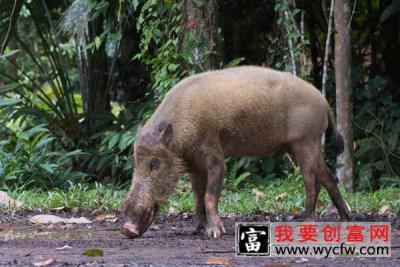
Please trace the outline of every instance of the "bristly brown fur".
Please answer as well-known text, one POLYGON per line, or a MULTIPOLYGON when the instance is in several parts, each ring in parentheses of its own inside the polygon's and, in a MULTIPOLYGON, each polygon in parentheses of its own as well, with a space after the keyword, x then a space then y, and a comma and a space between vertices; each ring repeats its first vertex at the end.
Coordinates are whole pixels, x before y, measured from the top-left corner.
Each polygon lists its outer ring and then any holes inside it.
POLYGON ((207 72, 186 78, 170 90, 149 121, 137 133, 134 150, 135 171, 133 182, 142 185, 139 187, 132 186, 123 205, 126 217, 131 220, 147 216, 145 211, 166 200, 176 184, 181 173, 189 170, 196 201, 196 212, 199 219, 198 229, 202 229, 207 224, 207 232, 218 238, 224 230, 222 222, 218 214, 218 201, 225 172, 224 158, 235 156, 262 156, 271 155, 279 151, 285 151, 291 153, 300 165, 307 192, 306 207, 306 218, 311 220, 315 219, 315 207, 321 183, 327 189, 342 218, 348 218, 348 210, 330 173, 327 169, 321 153, 321 138, 328 126, 328 121, 334 127, 334 121, 327 101, 317 89, 309 83, 289 73, 253 66, 244 66, 222 70, 207 72), (155 160, 160 163, 155 167, 150 163, 155 160))

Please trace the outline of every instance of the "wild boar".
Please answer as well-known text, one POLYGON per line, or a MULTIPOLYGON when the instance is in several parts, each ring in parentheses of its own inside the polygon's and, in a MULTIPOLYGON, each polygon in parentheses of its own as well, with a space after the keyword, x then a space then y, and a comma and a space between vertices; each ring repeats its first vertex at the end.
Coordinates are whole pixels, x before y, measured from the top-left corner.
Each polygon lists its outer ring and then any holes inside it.
POLYGON ((349 217, 349 211, 337 187, 337 179, 326 167, 321 150, 321 138, 329 124, 334 130, 334 140, 339 154, 343 151, 343 139, 337 132, 332 112, 326 100, 318 90, 307 82, 289 73, 253 66, 243 66, 227 69, 207 72, 185 78, 169 91, 148 122, 137 131, 134 147, 134 158, 135 168, 132 185, 122 205, 122 211, 126 220, 121 232, 131 237, 137 237, 143 234, 151 223, 158 207, 169 195, 183 172, 189 173, 195 198, 197 221, 194 233, 205 231, 209 236, 218 238, 225 230, 218 212, 218 202, 225 171, 224 159, 233 156, 263 156, 282 151, 289 152, 300 166, 306 192, 305 211, 305 220, 314 222, 317 198, 322 184, 327 190, 342 219, 346 221, 349 217))

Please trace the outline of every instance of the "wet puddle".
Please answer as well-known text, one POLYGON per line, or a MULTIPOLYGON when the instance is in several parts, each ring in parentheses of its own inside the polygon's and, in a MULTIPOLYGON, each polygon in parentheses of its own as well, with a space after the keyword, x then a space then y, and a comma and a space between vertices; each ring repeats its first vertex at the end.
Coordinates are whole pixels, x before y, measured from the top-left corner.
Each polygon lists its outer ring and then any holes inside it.
POLYGON ((9 229, 11 230, 1 231, 0 234, 0 241, 19 240, 49 239, 56 240, 62 240, 85 239, 93 239, 97 238, 106 239, 111 239, 115 237, 120 234, 118 230, 112 231, 62 231, 58 232, 52 231, 33 231, 21 230, 23 231, 9 229))

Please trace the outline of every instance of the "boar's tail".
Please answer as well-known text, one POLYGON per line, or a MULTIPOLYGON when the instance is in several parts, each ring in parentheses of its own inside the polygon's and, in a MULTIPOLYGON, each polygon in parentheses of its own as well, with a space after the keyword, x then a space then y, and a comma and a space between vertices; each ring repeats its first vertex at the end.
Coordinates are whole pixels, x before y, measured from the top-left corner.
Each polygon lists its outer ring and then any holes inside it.
POLYGON ((332 110, 329 107, 328 110, 328 116, 329 124, 332 130, 333 134, 333 144, 335 151, 336 155, 337 155, 341 154, 344 150, 344 140, 342 136, 339 132, 336 125, 335 121, 335 117, 332 110))

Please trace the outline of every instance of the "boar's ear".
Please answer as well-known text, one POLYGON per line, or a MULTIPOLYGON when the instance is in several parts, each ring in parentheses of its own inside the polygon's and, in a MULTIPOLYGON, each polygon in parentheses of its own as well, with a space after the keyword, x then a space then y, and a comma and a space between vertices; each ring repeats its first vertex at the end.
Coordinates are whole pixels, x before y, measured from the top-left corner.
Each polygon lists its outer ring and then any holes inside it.
POLYGON ((170 123, 162 122, 159 126, 160 137, 159 138, 160 142, 162 143, 169 148, 172 142, 173 136, 173 131, 172 124, 170 123))

